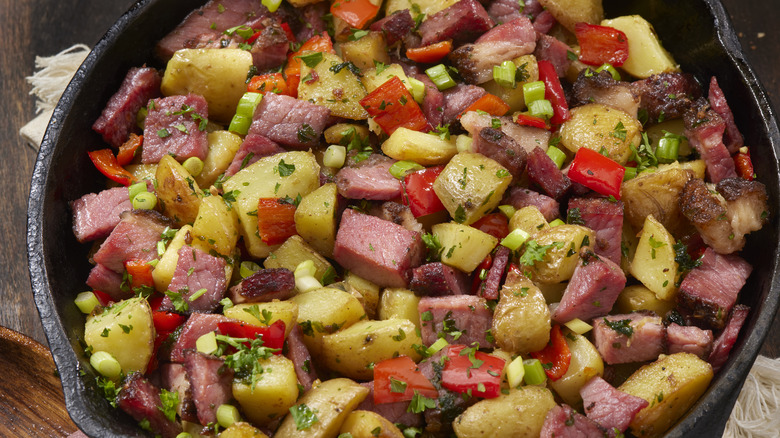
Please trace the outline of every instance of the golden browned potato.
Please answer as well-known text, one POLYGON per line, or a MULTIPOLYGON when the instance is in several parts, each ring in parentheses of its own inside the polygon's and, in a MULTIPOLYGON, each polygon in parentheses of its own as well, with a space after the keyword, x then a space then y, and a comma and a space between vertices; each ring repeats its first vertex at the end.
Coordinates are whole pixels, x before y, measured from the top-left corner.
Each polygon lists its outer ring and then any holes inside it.
POLYGON ((338 123, 326 129, 323 133, 326 142, 330 144, 341 144, 345 136, 348 136, 347 141, 352 141, 352 136, 357 135, 361 141, 366 141, 369 136, 369 131, 366 126, 349 123, 338 123))
POLYGON ((161 86, 161 91, 165 96, 176 95, 185 95, 191 93, 203 96, 208 103, 209 118, 222 122, 229 122, 235 113, 238 102, 246 90, 246 77, 253 63, 252 55, 248 51, 237 49, 219 48, 221 49, 183 49, 176 52, 167 64, 161 86))
POLYGON ((359 410, 355 410, 346 418, 338 434, 348 434, 353 438, 372 438, 376 437, 385 438, 404 438, 403 433, 390 421, 381 415, 371 411, 359 410))
POLYGON ((591 229, 577 225, 566 224, 545 229, 541 231, 530 241, 525 244, 527 252, 529 245, 533 245, 541 252, 545 248, 541 261, 535 261, 532 266, 523 267, 529 277, 535 282, 548 283, 555 283, 570 280, 579 259, 579 251, 582 246, 587 246, 595 243, 595 235, 591 229))
POLYGON ((178 253, 179 249, 192 239, 191 234, 193 226, 185 225, 178 230, 173 238, 168 244, 165 251, 159 260, 152 273, 156 291, 165 292, 172 279, 176 267, 178 262, 178 253))
POLYGON ((207 137, 208 141, 208 151, 201 173, 195 178, 200 187, 209 188, 217 179, 222 174, 227 170, 240 146, 243 141, 242 137, 234 133, 224 130, 217 130, 219 131, 210 132, 207 137))
POLYGON ((322 339, 322 361, 329 368, 347 377, 362 380, 369 380, 373 378, 373 364, 402 355, 411 357, 415 361, 421 358, 419 353, 414 349, 414 345, 421 345, 422 341, 416 326, 411 321, 404 319, 389 319, 377 321, 360 321, 336 333, 324 335, 322 339))
POLYGON ((286 415, 275 436, 290 438, 333 438, 337 436, 342 425, 351 412, 364 400, 369 393, 369 389, 351 380, 344 378, 335 378, 323 382, 305 393, 291 409, 297 412, 300 418, 308 418, 313 421, 296 423, 292 414, 286 415))
POLYGON ((539 0, 540 4, 551 13, 558 22, 571 32, 575 32, 575 24, 579 22, 586 22, 592 24, 599 24, 604 17, 604 13, 601 0, 539 0))
POLYGON ((495 161, 481 154, 468 152, 461 152, 454 156, 449 162, 433 184, 434 191, 454 220, 459 223, 470 224, 476 221, 497 207, 512 179, 512 175, 502 166, 495 161))
POLYGON ((322 348, 322 336, 350 326, 360 320, 365 318, 365 313, 357 298, 346 292, 338 289, 326 287, 297 295, 291 299, 298 307, 298 323, 303 328, 304 342, 313 356, 320 356, 322 348))
POLYGON ((170 155, 165 155, 158 164, 156 175, 157 184, 156 191, 160 207, 163 213, 174 220, 177 226, 181 226, 185 224, 191 224, 195 221, 200 205, 202 193, 194 179, 185 168, 170 155))
POLYGON ((479 264, 492 250, 498 242, 496 238, 474 227, 453 222, 436 224, 432 228, 432 233, 437 237, 443 248, 441 258, 442 263, 456 268, 468 273, 472 272, 479 264))
POLYGON ((693 354, 681 352, 666 356, 662 355, 658 360, 642 367, 629 377, 618 389, 629 394, 645 399, 651 404, 639 412, 634 418, 630 426, 632 433, 637 436, 648 437, 660 437, 697 401, 707 388, 713 377, 713 371, 711 365, 693 354))
POLYGON ((342 55, 344 60, 351 62, 361 70, 367 70, 375 67, 374 61, 380 62, 384 64, 390 64, 386 42, 382 32, 376 31, 370 31, 358 40, 351 41, 347 41, 339 43, 342 55))
POLYGON ((676 303, 673 301, 662 300, 658 298, 656 294, 643 285, 632 285, 627 287, 621 292, 616 301, 615 305, 616 313, 625 314, 641 310, 649 310, 654 312, 658 315, 663 316, 676 307, 676 303))
MULTIPOLYGON (((640 78, 647 78, 654 74, 667 73, 681 71, 670 53, 664 49, 652 25, 639 15, 629 15, 601 21, 601 25, 615 28, 625 33, 629 43, 629 56, 621 68, 633 76, 640 78)), ((545 0, 540 2, 544 4, 545 0)))
POLYGON ((571 353, 571 359, 569 367, 566 373, 559 379, 555 381, 548 380, 548 385, 568 404, 574 407, 581 407, 582 401, 579 391, 593 376, 603 376, 604 364, 600 354, 593 344, 585 337, 565 329, 565 334, 564 338, 571 353))
POLYGON ((510 106, 509 114, 519 111, 524 111, 526 107, 523 91, 523 85, 527 83, 538 81, 538 66, 536 57, 533 54, 521 56, 512 60, 518 70, 522 70, 524 72, 517 75, 526 79, 516 82, 515 88, 507 88, 500 85, 493 80, 480 84, 486 91, 499 97, 510 106))
POLYGON ((268 438, 268 436, 264 433, 250 424, 245 422, 236 422, 224 430, 219 435, 220 438, 268 438))
POLYGON ((320 254, 327 257, 332 257, 337 229, 336 216, 338 205, 338 191, 335 183, 328 183, 303 197, 295 212, 295 223, 298 234, 315 250, 320 254))
POLYGON ((637 230, 641 229, 647 216, 652 215, 668 230, 673 234, 683 231, 689 224, 683 216, 678 204, 678 199, 686 182, 694 176, 693 172, 686 169, 670 167, 666 170, 654 172, 642 172, 636 178, 623 182, 621 190, 621 199, 624 203, 625 219, 637 230))
POLYGON ((251 379, 234 379, 232 386, 232 395, 238 401, 245 416, 251 421, 259 425, 265 425, 274 419, 285 415, 290 407, 294 405, 298 397, 298 383, 294 365, 291 360, 282 355, 272 355, 266 359, 259 359, 263 368, 263 372, 252 386, 251 379))
POLYGON ((513 231, 516 229, 520 229, 532 236, 541 231, 550 227, 544 216, 536 206, 526 206, 516 211, 509 222, 509 230, 513 231))
POLYGON ((538 437, 547 414, 556 404, 549 389, 537 386, 524 386, 517 389, 510 389, 508 394, 501 394, 498 398, 482 400, 468 408, 452 422, 452 426, 458 438, 534 438, 538 437))
POLYGON ((208 253, 212 251, 225 256, 230 256, 233 252, 239 237, 237 216, 234 210, 225 203, 221 196, 212 195, 202 198, 197 216, 192 227, 192 245, 208 253))
POLYGON ((294 272, 297 266, 301 263, 310 260, 314 263, 315 271, 314 277, 321 281, 325 274, 333 270, 331 263, 303 240, 300 236, 295 235, 289 238, 268 257, 264 260, 264 267, 268 269, 277 268, 285 268, 294 272))
POLYGON ((655 294, 660 300, 673 301, 678 289, 675 283, 677 276, 678 267, 675 261, 674 239, 671 235, 651 214, 645 221, 631 265, 631 274, 655 294))
POLYGON ((413 291, 402 288, 387 288, 382 291, 378 307, 378 317, 383 320, 396 318, 405 319, 411 321, 419 328, 419 313, 418 306, 420 299, 413 291))
POLYGON ((499 301, 495 308, 492 323, 492 333, 498 346, 504 350, 515 353, 526 353, 541 350, 546 346, 550 338, 551 318, 550 311, 540 290, 533 282, 523 275, 515 275, 510 273, 500 292, 499 301))
POLYGON ((103 351, 109 353, 119 362, 122 372, 128 374, 135 371, 144 371, 152 356, 154 341, 156 335, 152 320, 152 310, 144 297, 137 297, 118 302, 98 313, 87 317, 84 334, 84 341, 93 352, 103 351))
POLYGON ((597 103, 592 103, 571 109, 571 118, 560 127, 561 144, 574 153, 583 147, 602 153, 606 152, 609 157, 623 166, 632 156, 631 145, 638 146, 641 142, 641 125, 638 120, 622 110, 597 103))
POLYGON ((458 152, 455 142, 455 137, 445 140, 436 135, 411 130, 406 128, 400 127, 393 132, 381 146, 383 152, 390 157, 400 161, 412 161, 425 166, 444 164, 448 162, 458 152))
POLYGON ((355 120, 366 119, 368 115, 364 108, 358 102, 366 96, 365 88, 354 72, 350 71, 349 66, 337 55, 329 53, 322 52, 322 60, 312 67, 301 61, 301 81, 298 87, 298 99, 307 100, 316 104, 328 107, 331 111, 331 115, 355 120))

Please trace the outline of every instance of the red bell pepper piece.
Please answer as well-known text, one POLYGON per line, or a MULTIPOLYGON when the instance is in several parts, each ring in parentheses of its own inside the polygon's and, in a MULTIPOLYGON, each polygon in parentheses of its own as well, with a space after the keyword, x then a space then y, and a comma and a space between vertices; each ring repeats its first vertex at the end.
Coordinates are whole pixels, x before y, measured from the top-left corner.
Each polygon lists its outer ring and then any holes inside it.
POLYGON ((629 47, 628 40, 624 32, 611 27, 589 24, 584 22, 580 22, 575 24, 575 34, 580 46, 580 51, 579 60, 587 65, 599 66, 605 63, 608 63, 616 67, 622 66, 629 56, 629 47))
POLYGON ((258 232, 262 241, 269 245, 281 244, 293 235, 297 234, 294 217, 297 206, 285 202, 278 198, 259 198, 258 203, 257 215, 258 223, 258 232))
POLYGON ((553 381, 560 379, 568 370, 571 360, 571 353, 561 331, 560 325, 555 324, 552 328, 550 334, 550 343, 543 349, 537 352, 530 353, 530 356, 540 361, 544 367, 546 375, 553 381))
POLYGON ((474 271, 475 274, 472 280, 471 290, 473 294, 482 296, 482 288, 486 281, 479 277, 483 271, 487 272, 492 266, 493 261, 492 259, 492 255, 488 254, 480 263, 474 271))
POLYGON ((499 97, 489 93, 487 93, 481 97, 466 108, 458 117, 470 111, 483 111, 493 116, 503 116, 510 110, 510 106, 499 97))
POLYGON ((395 358, 384 360, 375 364, 373 369, 374 377, 374 403, 379 404, 412 400, 415 391, 428 398, 438 398, 438 392, 431 382, 424 376, 412 359, 407 356, 400 356, 395 358), (396 381, 395 386, 392 381, 396 381))
POLYGON ((130 279, 130 285, 131 289, 143 286, 153 288, 154 286, 154 281, 152 275, 152 266, 147 263, 147 262, 139 260, 127 260, 124 264, 125 269, 130 279))
POLYGON ((114 299, 109 295, 108 294, 98 290, 93 290, 93 294, 95 295, 98 300, 100 305, 104 307, 107 307, 110 303, 114 302, 114 299))
POLYGON ((460 393, 469 393, 473 396, 485 398, 494 398, 500 395, 501 373, 506 363, 503 359, 479 351, 475 348, 468 348, 464 345, 449 345, 445 354, 449 360, 445 362, 441 383, 444 388, 460 393))
POLYGON ((400 127, 426 132, 432 130, 424 114, 407 89, 398 77, 394 76, 362 99, 360 103, 369 114, 374 117, 374 121, 381 126, 384 131, 391 134, 400 127))
POLYGON ((332 42, 328 34, 324 33, 320 35, 315 35, 301 45, 298 50, 288 55, 288 62, 283 73, 287 79, 287 86, 289 95, 297 98, 297 93, 298 85, 300 80, 301 62, 298 57, 308 51, 331 53, 335 54, 332 42))
POLYGON ((284 22, 282 22, 280 26, 281 26, 287 37, 289 42, 295 42, 296 38, 291 28, 288 23, 284 22))
POLYGON ((131 163, 134 158, 136 153, 142 145, 143 141, 143 135, 138 135, 134 133, 131 133, 127 141, 120 146, 117 155, 117 165, 124 166, 131 163))
POLYGON ((371 20, 377 15, 381 1, 375 4, 370 0, 337 0, 331 4, 330 12, 335 16, 341 19, 347 23, 352 27, 361 29, 371 20))
POLYGON ((433 189, 433 184, 444 168, 444 165, 440 165, 413 172, 407 175, 404 179, 404 185, 406 194, 403 198, 403 204, 409 206, 414 216, 419 217, 443 211, 445 208, 441 201, 433 189))
POLYGON ((558 76, 553 65, 548 61, 542 60, 537 63, 538 67, 539 79, 545 83, 545 99, 549 100, 553 108, 553 115, 550 120, 550 122, 557 125, 561 124, 570 118, 570 114, 565 96, 558 76))
POLYGON ((533 116, 525 114, 518 114, 515 121, 518 125, 538 128, 550 130, 550 127, 545 119, 540 117, 533 116))
POLYGON ((436 63, 450 53, 453 45, 451 40, 446 40, 441 42, 418 48, 408 48, 406 51, 406 56, 411 60, 420 63, 436 63))
POLYGON ((738 176, 749 181, 753 180, 755 175, 751 157, 749 151, 745 153, 739 152, 734 155, 734 160, 735 166, 738 176))
POLYGON ((255 92, 263 94, 269 92, 273 92, 278 94, 289 95, 286 81, 281 73, 270 73, 265 75, 254 76, 251 78, 247 86, 247 92, 255 92))
POLYGON ((504 214, 500 213, 493 213, 484 216, 472 224, 470 225, 500 240, 507 236, 509 232, 508 225, 508 220, 504 214))
MULTIPOLYGON (((263 341, 263 346, 280 350, 274 353, 280 355, 285 339, 285 324, 282 320, 278 320, 268 326, 258 326, 238 321, 230 321, 218 323, 218 329, 221 334, 236 338, 246 338, 251 340, 260 337, 263 341)), ((250 344, 248 341, 244 343, 248 348, 250 344)))
POLYGON ((129 172, 118 164, 117 159, 110 149, 101 149, 103 150, 89 151, 88 154, 94 165, 101 173, 110 179, 120 184, 127 186, 137 182, 136 178, 129 172))
POLYGON ((569 168, 568 176, 571 181, 579 183, 605 196, 612 196, 620 200, 620 190, 625 172, 625 168, 616 162, 605 156, 597 152, 587 148, 582 147, 577 152, 569 168))
POLYGON ((166 335, 171 333, 187 320, 186 316, 172 312, 160 311, 153 311, 152 314, 154 326, 158 334, 164 334, 166 335))

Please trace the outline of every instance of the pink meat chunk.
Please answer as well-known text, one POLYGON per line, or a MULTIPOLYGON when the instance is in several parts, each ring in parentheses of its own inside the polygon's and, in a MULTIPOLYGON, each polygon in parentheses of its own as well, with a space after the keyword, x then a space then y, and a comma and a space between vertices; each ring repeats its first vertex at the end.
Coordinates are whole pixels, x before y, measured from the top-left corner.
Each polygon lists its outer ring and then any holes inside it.
POLYGON ((528 155, 527 172, 530 179, 533 183, 542 188, 543 191, 554 199, 560 199, 568 192, 571 186, 571 182, 567 176, 563 174, 552 159, 539 147, 535 147, 528 155))
POLYGON ((395 161, 380 154, 372 154, 370 157, 352 166, 343 167, 336 175, 336 183, 340 195, 348 199, 389 200, 401 196, 403 192, 401 182, 390 174, 389 169, 395 161))
POLYGON ((372 216, 360 213, 348 208, 343 214, 337 235, 334 250, 334 258, 342 266, 360 276, 381 286, 394 287, 406 287, 411 274, 410 269, 419 265, 423 251, 423 244, 419 233, 406 230, 403 226, 372 216))
POLYGON ((670 355, 679 352, 685 352, 694 354, 704 359, 708 356, 712 348, 713 342, 713 334, 711 330, 704 330, 695 326, 682 326, 672 322, 667 328, 667 350, 670 355))
POLYGON ((649 405, 647 401, 639 397, 631 395, 617 389, 597 375, 591 379, 579 390, 583 400, 584 411, 589 419, 593 420, 602 427, 610 431, 625 432, 631 422, 637 413, 649 405))
POLYGON ((191 94, 166 97, 152 100, 154 107, 150 107, 145 121, 141 161, 146 164, 157 163, 167 154, 171 154, 180 162, 193 157, 204 160, 208 152, 208 142, 205 128, 208 115, 208 104, 202 96, 191 94))
POLYGON ((94 290, 100 291, 109 295, 113 300, 117 302, 123 299, 132 297, 133 293, 129 288, 124 292, 121 287, 122 281, 122 274, 113 271, 100 264, 96 264, 91 270, 86 282, 87 285, 94 290))
MULTIPOLYGON (((553 65, 556 72, 559 77, 564 77, 572 62, 569 58, 569 53, 571 49, 567 44, 552 36, 539 32, 536 47, 534 54, 538 60, 543 60, 548 61, 553 65)), ((535 20, 534 28, 538 31, 536 22, 535 20)))
POLYGON ((157 243, 161 238, 162 233, 170 223, 168 219, 153 210, 134 210, 121 213, 121 221, 115 228, 93 256, 94 261, 117 273, 121 274, 124 270, 124 262, 134 260, 149 262, 157 257, 157 243))
POLYGON ((520 187, 511 187, 508 191, 505 197, 505 203, 511 205, 516 209, 520 209, 529 206, 533 206, 540 210, 547 222, 552 221, 560 216, 560 204, 554 199, 550 197, 528 189, 520 187))
POLYGON ((286 151, 277 144, 264 136, 259 134, 248 134, 245 138, 225 173, 226 178, 232 176, 239 171, 262 158, 286 151))
POLYGON ((284 147, 302 150, 318 145, 322 133, 329 120, 330 110, 323 106, 289 96, 272 93, 267 93, 255 111, 249 134, 260 134, 284 147))
POLYGON ((612 315, 594 319, 593 324, 594 343, 606 363, 612 364, 638 362, 654 360, 663 352, 665 331, 660 317, 654 314, 637 312, 632 314, 612 315), (623 333, 630 332, 630 337, 623 333))
POLYGON ((132 210, 132 205, 129 199, 129 193, 127 187, 116 187, 99 192, 87 194, 72 202, 71 207, 73 211, 73 231, 78 241, 82 243, 107 237, 120 221, 120 214, 125 211, 132 210))
POLYGON ((739 304, 733 307, 730 317, 726 326, 718 336, 713 345, 712 351, 707 359, 713 367, 713 371, 717 372, 727 361, 730 352, 737 340, 740 331, 749 314, 750 310, 748 306, 739 304))
POLYGON ((162 411, 162 403, 160 397, 160 389, 149 381, 140 373, 136 372, 130 375, 120 388, 117 399, 119 408, 131 416, 137 421, 147 420, 151 430, 165 438, 175 438, 183 429, 178 422, 168 419, 162 411))
POLYGON ((752 266, 747 261, 736 255, 725 255, 719 254, 707 247, 701 259, 701 265, 690 271, 681 284, 677 299, 681 313, 694 320, 714 329, 720 329, 724 327, 729 314, 737 299, 738 294, 744 285, 752 270, 752 266))
POLYGON ((559 322, 564 323, 576 318, 587 320, 605 315, 609 312, 626 284, 626 277, 619 265, 606 258, 599 257, 588 248, 581 251, 579 260, 572 277, 565 290, 561 301, 552 314, 552 319, 559 322))
POLYGON ((596 423, 587 417, 577 412, 569 406, 565 405, 556 406, 548 412, 542 427, 540 434, 540 438, 604 438, 605 432, 596 423))
POLYGON ((477 0, 462 0, 428 17, 419 27, 419 32, 422 36, 422 45, 426 46, 450 39, 456 43, 460 43, 472 41, 478 36, 489 30, 493 27, 493 23, 484 7, 477 0))
POLYGON ((162 78, 156 69, 145 67, 141 68, 133 67, 128 72, 119 89, 111 98, 100 116, 93 125, 92 129, 101 135, 105 141, 116 149, 125 142, 136 127, 136 117, 139 110, 146 105, 149 100, 159 96, 162 78))
POLYGON ((183 363, 190 386, 192 396, 200 424, 205 426, 216 422, 217 418, 216 412, 219 406, 230 402, 232 398, 232 391, 233 373, 231 369, 225 366, 224 360, 216 356, 204 354, 195 350, 185 350, 183 363))
POLYGON ((469 289, 469 285, 468 276, 463 272, 439 262, 432 262, 420 266, 412 270, 412 276, 409 287, 413 291, 419 295, 434 296, 459 295, 468 293, 469 289))
POLYGON ((568 204, 568 211, 576 210, 584 225, 595 232, 595 252, 599 255, 607 258, 616 264, 621 264, 621 249, 624 208, 622 201, 612 201, 602 198, 571 198, 568 204))
POLYGON ((367 387, 370 391, 368 395, 356 408, 356 410, 365 410, 377 413, 395 424, 399 423, 411 427, 418 427, 423 426, 423 415, 413 413, 408 410, 410 401, 405 401, 385 403, 378 404, 374 402, 374 381, 360 383, 362 386, 367 387))
POLYGON ((491 266, 484 281, 481 285, 479 290, 478 295, 489 300, 495 300, 499 298, 499 290, 512 252, 506 247, 499 245, 493 256, 493 261, 491 266))
POLYGON ((311 389, 313 383, 318 379, 318 375, 314 367, 314 364, 311 359, 311 355, 303 341, 303 334, 300 325, 296 324, 290 332, 287 339, 288 345, 288 349, 286 355, 293 363, 298 381, 305 391, 311 389))
POLYGON ((492 326, 492 314, 487 305, 487 301, 483 298, 471 295, 455 295, 439 297, 422 297, 418 305, 418 309, 421 316, 421 331, 423 343, 431 346, 441 335, 450 343, 455 343, 469 345, 476 342, 483 348, 493 347, 494 343, 487 336, 492 326))
POLYGON ((231 300, 234 304, 249 302, 269 302, 276 299, 281 300, 285 300, 291 297, 295 294, 295 281, 293 273, 289 270, 284 268, 274 268, 272 269, 261 269, 243 280, 238 284, 230 288, 229 293, 231 300))
POLYGON ((201 336, 210 332, 218 331, 218 323, 231 321, 231 319, 219 314, 213 314, 193 313, 183 325, 177 337, 171 346, 170 359, 173 362, 180 363, 184 361, 184 352, 188 349, 195 349, 197 339, 201 336))
POLYGON ((717 79, 713 76, 710 82, 709 89, 708 100, 713 110, 722 118, 725 123, 725 131, 723 141, 726 147, 731 154, 736 153, 744 144, 744 140, 734 120, 734 116, 727 102, 724 94, 718 83, 717 79))
MULTIPOLYGON (((178 252, 178 261, 173 276, 167 290, 180 294, 187 306, 187 310, 182 313, 192 313, 196 312, 205 313, 214 311, 218 306, 220 300, 224 297, 227 286, 227 281, 225 272, 226 262, 223 258, 213 256, 199 249, 184 245, 178 252)), ((174 311, 175 307, 169 295, 162 300, 160 308, 167 311, 174 311)))
POLYGON ((706 171, 709 181, 716 184, 727 178, 737 177, 734 162, 723 140, 726 124, 722 117, 709 107, 709 103, 705 99, 700 99, 684 114, 685 128, 684 134, 689 140, 690 144, 694 147, 706 164, 706 171))

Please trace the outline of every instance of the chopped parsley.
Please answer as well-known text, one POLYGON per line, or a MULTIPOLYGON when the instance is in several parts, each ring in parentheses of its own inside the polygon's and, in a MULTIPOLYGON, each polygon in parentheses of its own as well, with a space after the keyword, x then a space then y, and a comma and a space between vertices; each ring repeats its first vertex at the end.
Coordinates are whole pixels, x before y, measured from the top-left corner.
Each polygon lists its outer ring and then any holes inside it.
POLYGON ((319 421, 317 416, 318 410, 312 409, 305 404, 291 406, 289 409, 297 430, 307 430, 311 428, 311 426, 319 421))
POLYGON ((436 401, 432 399, 426 397, 421 394, 415 390, 414 395, 408 406, 407 411, 416 414, 422 413, 427 409, 432 409, 436 408, 436 401))
POLYGON ((390 390, 391 392, 396 393, 405 393, 407 387, 407 383, 405 382, 391 377, 390 380, 391 385, 390 390))
POLYGON ((278 163, 278 165, 275 169, 281 177, 285 177, 289 176, 293 174, 295 170, 295 164, 289 164, 285 163, 283 159, 278 163))
POLYGON ((630 319, 626 319, 615 321, 611 321, 604 317, 603 320, 606 325, 611 329, 630 338, 633 334, 633 328, 630 324, 631 320, 630 319))

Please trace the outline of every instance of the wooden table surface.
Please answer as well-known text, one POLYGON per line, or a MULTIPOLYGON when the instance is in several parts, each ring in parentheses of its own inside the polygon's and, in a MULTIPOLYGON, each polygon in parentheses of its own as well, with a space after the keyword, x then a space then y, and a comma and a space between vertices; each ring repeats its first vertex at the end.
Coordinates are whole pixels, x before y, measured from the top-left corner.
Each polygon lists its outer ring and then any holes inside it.
MULTIPOLYGON (((23 333, 45 344, 45 339, 31 293, 26 254, 26 211, 30 177, 37 153, 24 143, 18 133, 19 129, 35 115, 34 98, 28 94, 30 88, 24 79, 33 73, 35 55, 52 55, 76 43, 95 44, 112 22, 133 4, 135 0, 0 0, 0 27, 4 33, 5 49, 0 52, 0 147, 4 159, 0 160, 0 180, 4 181, 8 190, 2 198, 6 203, 0 210, 0 244, 4 249, 0 256, 0 325, 23 333)), ((780 20, 780 9, 775 0, 722 0, 730 14, 748 58, 768 91, 775 108, 780 109, 780 81, 775 71, 780 64, 780 31, 775 27, 780 20)), ((772 357, 780 356, 780 318, 776 318, 772 331, 762 349, 762 354, 772 357)))

